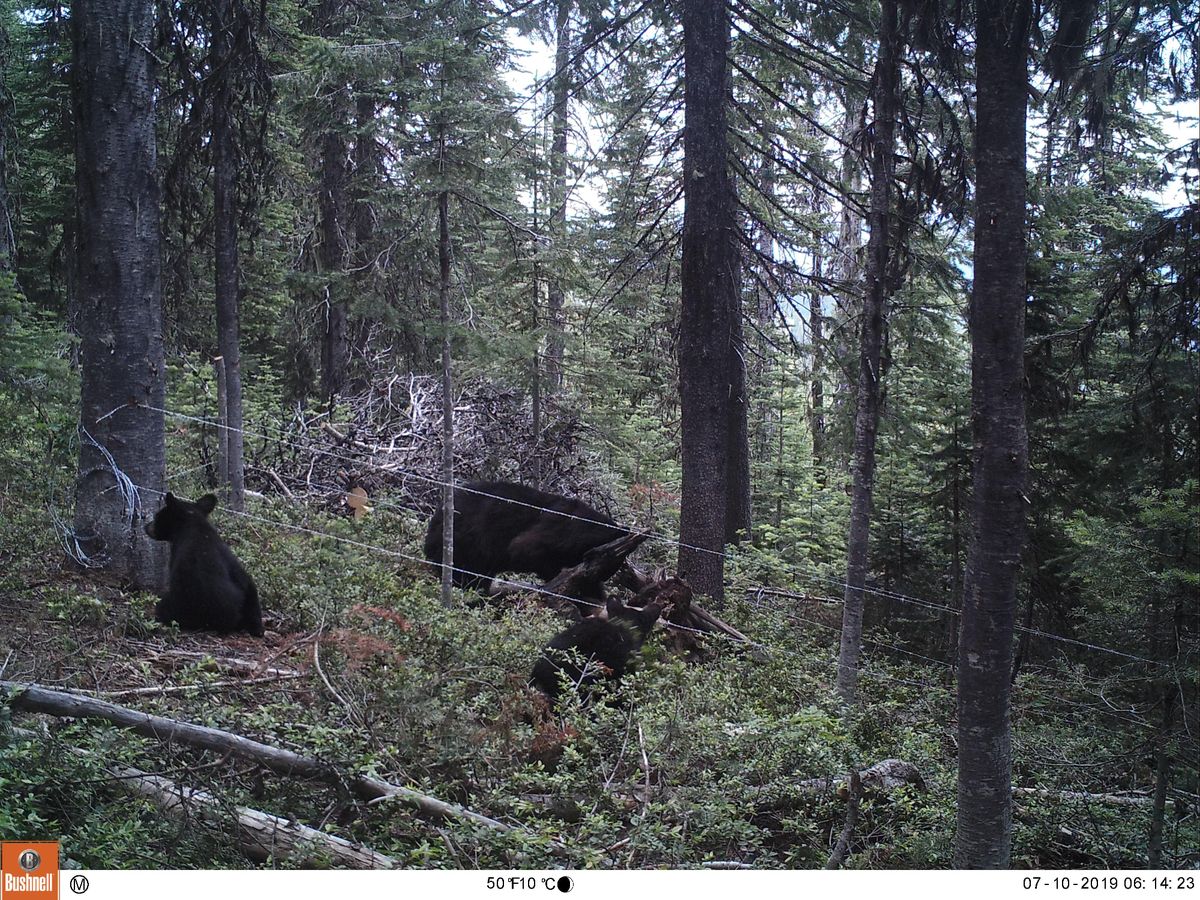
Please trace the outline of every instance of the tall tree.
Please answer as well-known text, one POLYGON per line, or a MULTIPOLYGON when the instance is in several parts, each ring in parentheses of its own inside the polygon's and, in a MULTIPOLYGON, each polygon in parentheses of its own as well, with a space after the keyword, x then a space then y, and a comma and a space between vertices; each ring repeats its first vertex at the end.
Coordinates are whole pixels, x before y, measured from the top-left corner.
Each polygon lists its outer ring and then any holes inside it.
POLYGON ((572 0, 557 0, 555 24, 556 55, 553 81, 551 141, 549 175, 549 231, 554 250, 554 261, 550 268, 547 293, 548 309, 547 323, 548 337, 545 358, 546 390, 552 395, 562 387, 562 368, 565 345, 564 306, 565 302, 564 269, 567 235, 567 206, 569 198, 567 179, 569 107, 573 68, 571 25, 572 0))
POLYGON ((0 273, 13 268, 15 261, 15 236, 8 184, 8 155, 7 138, 12 125, 13 102, 8 86, 9 52, 8 23, 6 17, 0 16, 0 273))
POLYGON ((837 683, 837 690, 844 703, 854 703, 857 682, 864 609, 864 586, 867 572, 872 503, 875 475, 875 457, 882 375, 880 365, 887 302, 892 289, 890 282, 890 254, 891 200, 893 192, 896 120, 899 108, 899 79, 900 41, 896 0, 882 0, 879 36, 879 50, 874 89, 874 121, 872 130, 868 257, 860 329, 859 366, 854 437, 853 480, 850 517, 847 540, 847 566, 837 683))
POLYGON ((76 494, 75 528, 83 552, 114 574, 145 590, 160 585, 163 555, 139 525, 138 516, 153 499, 138 490, 161 491, 165 480, 164 403, 164 372, 159 247, 159 191, 156 179, 155 74, 153 53, 154 7, 150 0, 79 0, 73 4, 76 140, 76 183, 78 216, 77 283, 81 348, 80 460, 76 494))
POLYGON ((958 797, 954 863, 959 868, 1007 868, 1011 849, 1011 741, 1009 707, 1017 581, 1024 542, 1028 447, 1025 418, 1024 329, 1026 290, 1026 248, 1025 244, 1027 64, 1031 10, 1030 0, 979 0, 976 9, 976 192, 974 278, 971 298, 973 482, 971 505, 972 531, 965 579, 959 654, 958 730, 959 758, 958 797))
POLYGON ((212 107, 211 138, 213 158, 215 295, 220 379, 224 431, 219 444, 224 451, 219 475, 228 488, 228 500, 233 510, 242 510, 244 503, 243 425, 238 299, 239 284, 237 187, 238 164, 232 108, 231 73, 235 70, 234 59, 235 32, 238 26, 234 11, 234 0, 214 0, 211 9, 212 72, 218 73, 212 107))
POLYGON ((679 574, 720 606, 723 601, 723 548, 727 532, 732 391, 741 383, 732 369, 742 344, 739 299, 737 200, 728 165, 727 133, 729 14, 724 0, 683 0, 685 107, 684 142, 684 218, 681 278, 682 304, 678 350, 680 379, 682 475, 679 574))
MULTIPOLYGON (((329 122, 320 139, 321 167, 318 201, 320 216, 320 237, 319 260, 324 281, 322 352, 322 391, 325 399, 330 400, 343 389, 347 378, 349 361, 348 306, 342 279, 349 261, 348 222, 348 193, 351 170, 345 122, 348 115, 346 83, 339 77, 329 89, 329 122)), ((334 38, 344 31, 345 0, 320 0, 317 11, 317 27, 321 37, 334 38)))
MULTIPOLYGON (((442 334, 441 365, 442 411, 442 448, 441 461, 443 530, 442 539, 441 599, 444 606, 451 607, 454 560, 454 413, 452 359, 450 291, 451 283, 451 251, 449 217, 449 190, 446 182, 447 174, 446 122, 437 124, 439 190, 437 194, 438 224, 438 253, 439 269, 438 288, 440 323, 442 334)), ((445 77, 443 73, 441 94, 445 96, 445 77)))

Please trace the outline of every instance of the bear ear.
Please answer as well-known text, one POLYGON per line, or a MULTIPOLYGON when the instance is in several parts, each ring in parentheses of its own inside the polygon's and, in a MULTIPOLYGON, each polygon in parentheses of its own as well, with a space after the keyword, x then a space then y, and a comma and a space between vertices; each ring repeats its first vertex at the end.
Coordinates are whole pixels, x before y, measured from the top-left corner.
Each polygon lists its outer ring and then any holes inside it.
POLYGON ((169 506, 173 506, 177 505, 179 501, 172 493, 168 491, 165 495, 164 499, 165 505, 169 506))
POLYGON ((213 494, 209 493, 201 497, 196 504, 203 514, 207 516, 217 507, 217 497, 213 494))
POLYGON ((615 618, 619 618, 622 612, 625 608, 623 603, 618 598, 609 598, 606 602, 605 606, 598 614, 601 618, 610 620, 615 618))

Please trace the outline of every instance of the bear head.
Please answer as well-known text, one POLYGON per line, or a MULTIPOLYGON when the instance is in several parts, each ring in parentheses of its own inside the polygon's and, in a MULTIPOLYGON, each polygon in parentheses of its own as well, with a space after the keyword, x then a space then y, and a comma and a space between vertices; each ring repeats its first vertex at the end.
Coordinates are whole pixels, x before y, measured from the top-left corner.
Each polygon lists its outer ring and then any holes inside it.
POLYGON ((203 496, 195 502, 179 499, 169 492, 165 496, 164 506, 160 509, 153 520, 146 525, 145 532, 151 539, 170 542, 189 527, 206 522, 208 516, 217 506, 217 498, 211 493, 203 496))

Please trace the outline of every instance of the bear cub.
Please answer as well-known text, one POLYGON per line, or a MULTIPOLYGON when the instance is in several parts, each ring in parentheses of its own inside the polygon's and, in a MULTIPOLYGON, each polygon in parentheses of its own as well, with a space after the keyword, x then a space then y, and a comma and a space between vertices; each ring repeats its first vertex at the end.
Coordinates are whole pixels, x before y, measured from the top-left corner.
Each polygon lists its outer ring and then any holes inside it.
MULTIPOLYGON (((454 568, 451 579, 458 588, 473 588, 487 594, 492 578, 502 572, 532 572, 547 582, 563 569, 579 564, 589 550, 627 535, 628 531, 600 512, 581 501, 510 482, 472 482, 454 490, 454 568)), ((424 543, 425 558, 439 573, 442 560, 442 512, 439 508, 430 521, 424 543)))
POLYGON ((238 559, 220 537, 207 518, 217 505, 217 498, 209 493, 193 503, 166 493, 164 505, 144 530, 150 538, 170 543, 170 555, 167 593, 156 605, 155 618, 166 625, 176 621, 184 629, 213 631, 223 634, 242 630, 261 638, 264 633, 261 610, 255 584, 238 559))
POLYGON ((585 618, 554 637, 535 665, 529 683, 551 699, 557 698, 561 690, 561 673, 565 674, 580 690, 605 680, 619 680, 625 673, 631 655, 641 647, 665 608, 662 603, 651 603, 640 609, 626 606, 616 599, 609 599, 606 606, 605 614, 585 618))

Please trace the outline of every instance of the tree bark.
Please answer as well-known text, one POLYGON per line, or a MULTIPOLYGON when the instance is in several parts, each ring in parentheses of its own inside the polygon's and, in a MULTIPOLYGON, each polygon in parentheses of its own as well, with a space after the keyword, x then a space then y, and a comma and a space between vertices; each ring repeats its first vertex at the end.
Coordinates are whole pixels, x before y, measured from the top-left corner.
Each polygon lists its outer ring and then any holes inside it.
MULTIPOLYGON (((376 267, 374 262, 375 246, 376 216, 371 197, 381 178, 381 148, 374 131, 377 112, 377 100, 367 92, 367 85, 356 85, 355 120, 356 135, 353 152, 353 177, 351 185, 351 212, 354 230, 354 255, 357 272, 355 279, 360 286, 360 296, 377 290, 376 267)), ((359 315, 354 328, 354 349, 361 359, 369 353, 370 321, 359 315)))
POLYGON ((11 95, 3 81, 9 65, 7 23, 0 18, 0 273, 12 271, 15 266, 16 246, 12 215, 11 197, 8 190, 7 146, 6 139, 12 125, 13 103, 11 95))
POLYGON ((148 0, 112 0, 106 4, 77 0, 72 6, 78 241, 76 261, 81 373, 80 455, 76 495, 75 530, 84 554, 139 589, 157 590, 162 580, 165 546, 146 537, 137 516, 149 513, 134 485, 161 492, 165 481, 164 423, 162 410, 165 380, 162 329, 159 211, 159 189, 156 181, 155 88, 154 55, 147 49, 154 41, 154 5, 148 0))
POLYGON ((1026 289, 1025 227, 1027 62, 1030 18, 1030 0, 982 0, 977 4, 976 43, 977 122, 975 141, 976 193, 974 280, 971 300, 973 481, 971 504, 972 535, 968 555, 960 638, 958 712, 959 772, 954 864, 958 868, 1005 868, 1009 863, 1011 847, 1011 741, 1009 708, 1017 582, 1025 536, 1025 492, 1028 453, 1025 414, 1023 354, 1026 289))
MULTIPOLYGON (((824 319, 822 305, 822 295, 819 288, 814 288, 810 302, 810 323, 812 350, 811 393, 811 422, 812 460, 818 483, 823 486, 825 482, 824 468, 825 458, 825 422, 823 372, 824 368, 824 319)), ((814 244, 814 275, 821 276, 820 266, 823 258, 818 245, 814 244)))
POLYGON ((844 703, 851 706, 855 701, 865 601, 863 590, 868 568, 871 512, 875 472, 875 453, 881 382, 880 362, 887 302, 892 288, 888 279, 890 212, 894 167, 895 126, 898 108, 900 40, 895 0, 882 0, 879 42, 879 57, 875 77, 874 114, 874 136, 872 145, 868 256, 860 335, 859 367, 854 442, 852 502, 847 541, 847 573, 837 681, 838 693, 844 703))
POLYGON ((239 165, 235 143, 230 84, 236 21, 232 0, 213 0, 213 66, 222 70, 214 95, 212 130, 214 169, 214 244, 216 311, 218 351, 222 359, 226 430, 221 445, 226 453, 224 461, 228 504, 236 512, 244 509, 243 407, 240 362, 238 222, 237 188, 239 165))
POLYGON ((347 306, 341 281, 345 271, 348 248, 345 233, 346 190, 348 181, 347 144, 340 134, 329 132, 322 139, 322 165, 319 198, 321 221, 320 263, 325 282, 325 320, 322 338, 322 388, 325 399, 330 401, 344 388, 348 369, 347 306))
MULTIPOLYGON (((330 402, 345 386, 348 371, 349 347, 347 332, 348 311, 343 280, 348 261, 347 222, 347 194, 349 178, 348 145, 342 131, 345 116, 340 95, 331 100, 331 125, 321 138, 322 165, 319 191, 320 229, 321 237, 319 261, 325 282, 325 319, 322 337, 322 389, 325 399, 330 402)), ((317 13, 319 34, 326 37, 335 37, 341 34, 343 25, 337 20, 342 11, 343 0, 321 0, 317 13)))
POLYGON ((743 538, 750 538, 752 530, 752 515, 748 409, 749 403, 746 374, 744 336, 740 298, 735 294, 735 305, 729 345, 729 368, 730 376, 728 406, 728 474, 725 531, 725 543, 736 544, 743 538))
MULTIPOLYGON (((443 524, 442 546, 443 552, 441 579, 441 601, 447 609, 453 604, 452 593, 454 553, 454 412, 452 370, 451 324, 449 296, 450 290, 450 240, 448 216, 448 193, 444 185, 438 196, 439 246, 439 291, 440 323, 442 331, 442 409, 443 418, 442 439, 443 524)), ((439 135, 440 172, 444 181, 446 176, 445 157, 446 153, 444 125, 439 135)))
POLYGON ((565 324, 564 317, 565 291, 562 261, 566 254, 567 228, 567 159, 569 99, 572 80, 571 55, 572 43, 570 18, 574 0, 558 0, 556 14, 556 55, 553 97, 552 135, 550 165, 549 227, 554 254, 548 280, 547 346, 544 365, 546 394, 553 395, 561 389, 563 380, 562 368, 565 349, 565 324))
POLYGON ((729 501, 730 397, 737 384, 730 365, 739 346, 736 196, 727 161, 728 53, 731 23, 724 0, 684 0, 682 7, 685 81, 684 186, 685 203, 681 275, 682 297, 679 344, 682 461, 681 540, 679 574, 699 592, 709 595, 718 609, 723 605, 723 550, 729 501))

